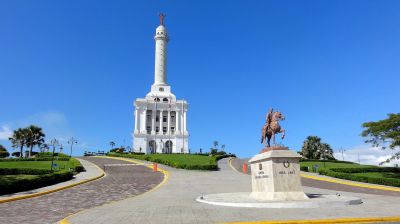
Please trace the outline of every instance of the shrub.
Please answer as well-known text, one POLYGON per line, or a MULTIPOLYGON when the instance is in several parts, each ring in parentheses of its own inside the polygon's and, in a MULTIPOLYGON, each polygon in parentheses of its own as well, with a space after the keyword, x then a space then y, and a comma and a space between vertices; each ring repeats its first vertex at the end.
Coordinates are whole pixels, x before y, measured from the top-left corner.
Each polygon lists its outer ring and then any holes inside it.
POLYGON ((44 169, 25 168, 24 168, 0 168, 0 175, 17 175, 22 174, 33 175, 37 175, 48 174, 52 172, 52 171, 44 169))
MULTIPOLYGON (((325 162, 336 163, 342 163, 351 164, 355 164, 357 163, 347 161, 343 161, 332 159, 326 159, 325 162)), ((324 162, 324 160, 308 159, 302 158, 301 157, 300 162, 324 162)))
MULTIPOLYGON (((0 159, 0 162, 4 162, 17 161, 50 161, 53 159, 50 157, 40 157, 36 158, 12 158, 4 159, 0 159)), ((54 158, 55 162, 56 160, 61 161, 69 161, 70 158, 62 157, 58 157, 60 158, 54 158)))
POLYGON ((34 176, 27 178, 18 178, 18 175, 16 175, 16 178, 9 178, 1 177, 0 186, 0 195, 29 190, 46 186, 54 184, 72 179, 73 173, 69 171, 61 171, 45 174, 34 176))
MULTIPOLYGON (((45 158, 49 157, 51 158, 53 153, 51 152, 40 152, 39 154, 38 152, 36 156, 39 157, 47 157, 45 158)), ((70 157, 69 155, 62 153, 54 153, 54 156, 57 157, 70 157)))
POLYGON ((7 151, 0 151, 0 158, 5 158, 10 156, 10 153, 7 151))
POLYGON ((77 173, 85 171, 85 168, 81 165, 79 165, 75 167, 75 172, 77 173))
POLYGON ((217 161, 224 158, 232 157, 236 157, 236 155, 234 154, 224 154, 222 155, 216 155, 215 158, 216 156, 216 161, 217 161))
POLYGON ((400 173, 400 168, 394 167, 359 167, 355 168, 331 168, 329 169, 335 172, 348 173, 359 173, 378 172, 387 172, 400 173))
POLYGON ((10 156, 10 153, 8 152, 4 146, 0 145, 0 158, 5 158, 10 156))
MULTIPOLYGON (((352 172, 347 173, 345 172, 337 172, 332 169, 320 168, 318 171, 319 174, 333 177, 337 178, 344 179, 361 182, 376 184, 386 185, 391 186, 400 187, 400 179, 382 178, 370 177, 353 175, 352 172)), ((333 168, 337 170, 340 169, 347 169, 347 171, 349 171, 348 169, 354 169, 352 168, 333 168)), ((368 171, 371 172, 393 172, 391 171, 368 171)), ((384 169, 380 167, 379 167, 375 167, 377 168, 384 169)), ((360 169, 358 168, 353 168, 356 169, 360 169)))
POLYGON ((129 152, 129 154, 140 155, 145 155, 145 153, 141 152, 129 152))
POLYGON ((11 155, 15 157, 20 157, 20 152, 12 152, 12 154, 11 155))
POLYGON ((309 167, 307 166, 302 166, 301 165, 300 170, 305 172, 309 172, 309 167))

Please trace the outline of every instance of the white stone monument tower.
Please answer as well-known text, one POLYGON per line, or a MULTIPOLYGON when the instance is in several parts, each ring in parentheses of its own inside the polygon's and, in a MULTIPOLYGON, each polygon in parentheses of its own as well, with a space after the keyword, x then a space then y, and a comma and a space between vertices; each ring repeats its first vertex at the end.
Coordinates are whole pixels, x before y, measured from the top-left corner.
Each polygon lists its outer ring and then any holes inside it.
POLYGON ((164 22, 165 15, 160 13, 160 24, 156 29, 156 33, 154 38, 156 43, 155 58, 155 66, 154 83, 151 87, 151 91, 147 94, 145 98, 137 98, 134 103, 135 109, 134 115, 135 117, 135 122, 133 136, 133 148, 134 152, 152 153, 189 153, 188 142, 189 135, 187 129, 186 117, 188 107, 188 103, 184 100, 177 100, 175 96, 171 91, 171 87, 167 83, 166 74, 167 52, 167 44, 169 40, 168 34, 164 22))

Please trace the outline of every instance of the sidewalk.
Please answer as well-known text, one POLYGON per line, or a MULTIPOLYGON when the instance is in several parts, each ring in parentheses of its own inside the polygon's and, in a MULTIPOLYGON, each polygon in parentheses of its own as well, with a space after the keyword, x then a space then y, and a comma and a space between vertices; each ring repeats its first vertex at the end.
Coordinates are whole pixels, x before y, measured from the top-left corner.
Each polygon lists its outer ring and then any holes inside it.
POLYGON ((98 167, 92 163, 82 159, 78 159, 84 167, 86 171, 78 173, 73 179, 53 185, 27 191, 10 194, 0 196, 0 203, 4 203, 9 201, 13 201, 38 196, 54 192, 85 183, 99 178, 104 176, 106 174, 98 167))

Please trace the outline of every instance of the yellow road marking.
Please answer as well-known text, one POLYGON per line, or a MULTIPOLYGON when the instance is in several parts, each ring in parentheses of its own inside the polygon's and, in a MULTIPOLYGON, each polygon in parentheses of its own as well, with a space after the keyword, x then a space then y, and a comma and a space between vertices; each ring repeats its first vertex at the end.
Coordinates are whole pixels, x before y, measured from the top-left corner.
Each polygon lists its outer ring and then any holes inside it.
POLYGON ((2 203, 19 200, 35 197, 36 197, 48 194, 59 191, 69 188, 86 183, 93 181, 102 177, 105 176, 105 173, 101 168, 94 164, 96 168, 100 170, 101 172, 101 174, 100 175, 93 178, 89 179, 79 182, 68 185, 53 189, 41 192, 18 196, 10 198, 4 199, 0 199, 0 204, 2 203))
MULTIPOLYGON (((167 183, 168 180, 170 175, 168 171, 161 168, 158 168, 158 172, 160 172, 164 174, 164 178, 162 182, 150 190, 138 195, 120 200, 107 203, 101 205, 86 209, 83 209, 77 212, 66 217, 58 222, 60 224, 70 224, 69 220, 68 219, 86 211, 92 209, 97 208, 108 205, 120 202, 131 198, 135 198, 140 197, 148 193, 152 192, 156 190, 166 183, 167 183)), ((106 158, 120 160, 138 164, 153 169, 153 165, 146 165, 145 163, 135 160, 124 158, 118 157, 100 156, 102 157, 98 156, 96 157, 102 158, 106 158)))
POLYGON ((395 216, 391 217, 380 217, 358 218, 345 218, 331 219, 309 220, 295 220, 273 221, 264 221, 242 222, 227 222, 225 223, 234 224, 297 224, 312 223, 310 224, 317 223, 329 224, 340 223, 364 223, 385 222, 396 222, 400 221, 400 216, 395 216))
POLYGON ((234 167, 233 166, 231 162, 233 162, 231 161, 237 158, 233 157, 229 159, 228 162, 230 167, 235 171, 239 173, 243 173, 239 171, 234 167))

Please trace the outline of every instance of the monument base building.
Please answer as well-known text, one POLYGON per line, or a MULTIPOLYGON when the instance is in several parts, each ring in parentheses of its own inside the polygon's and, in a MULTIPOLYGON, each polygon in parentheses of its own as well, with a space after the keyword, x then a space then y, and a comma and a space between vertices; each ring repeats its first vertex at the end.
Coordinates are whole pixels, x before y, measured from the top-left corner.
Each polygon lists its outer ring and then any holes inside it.
POLYGON ((188 105, 185 100, 177 100, 175 96, 171 91, 171 87, 166 83, 166 67, 168 35, 164 24, 164 15, 160 15, 160 26, 157 27, 156 34, 154 38, 156 42, 155 61, 155 76, 154 83, 151 87, 151 91, 147 94, 145 98, 137 98, 134 103, 135 110, 134 114, 135 118, 135 123, 133 135, 133 148, 134 152, 151 153, 189 153, 188 142, 189 135, 187 129, 186 121, 188 105))

